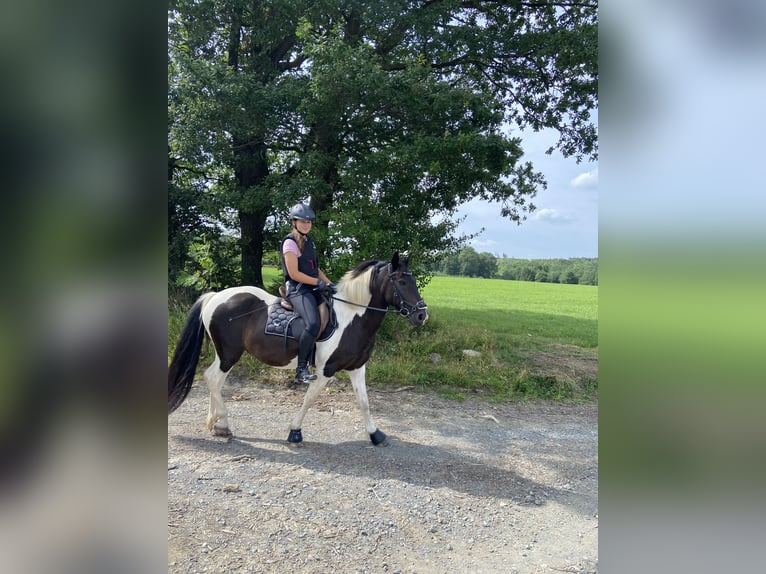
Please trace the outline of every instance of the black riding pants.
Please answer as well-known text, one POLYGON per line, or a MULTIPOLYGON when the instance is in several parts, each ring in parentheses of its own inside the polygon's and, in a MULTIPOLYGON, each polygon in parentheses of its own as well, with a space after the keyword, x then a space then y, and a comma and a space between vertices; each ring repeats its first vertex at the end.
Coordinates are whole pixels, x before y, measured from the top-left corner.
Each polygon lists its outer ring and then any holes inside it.
POLYGON ((313 287, 305 284, 301 284, 296 288, 295 283, 290 283, 287 296, 295 311, 304 322, 304 329, 298 337, 299 350, 298 355, 298 362, 309 362, 315 339, 319 335, 320 321, 318 306, 321 301, 321 295, 313 290, 313 287))

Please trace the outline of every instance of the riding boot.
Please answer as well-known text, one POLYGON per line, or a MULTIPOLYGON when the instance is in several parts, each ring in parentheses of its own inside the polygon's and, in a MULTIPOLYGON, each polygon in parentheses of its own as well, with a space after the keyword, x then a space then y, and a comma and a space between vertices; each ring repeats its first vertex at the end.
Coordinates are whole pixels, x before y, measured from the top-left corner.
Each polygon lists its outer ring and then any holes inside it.
POLYGON ((317 375, 309 373, 308 367, 311 354, 313 350, 314 340, 310 333, 304 331, 301 335, 299 340, 298 361, 298 366, 296 370, 296 375, 295 380, 299 382, 309 382, 317 379, 317 375))

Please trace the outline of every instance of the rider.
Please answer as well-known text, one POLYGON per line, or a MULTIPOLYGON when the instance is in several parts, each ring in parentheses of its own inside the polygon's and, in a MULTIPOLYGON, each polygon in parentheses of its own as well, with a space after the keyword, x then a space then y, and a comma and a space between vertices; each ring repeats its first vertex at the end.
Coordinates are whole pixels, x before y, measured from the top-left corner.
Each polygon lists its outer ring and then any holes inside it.
POLYGON ((292 230, 282 241, 281 248, 283 272, 287 288, 287 297, 297 314, 303 319, 305 328, 298 338, 298 364, 296 372, 296 382, 307 382, 314 380, 318 377, 308 372, 309 362, 316 338, 319 334, 320 320, 318 306, 322 301, 322 293, 328 286, 332 291, 335 286, 319 267, 315 245, 308 235, 315 219, 315 212, 305 204, 295 204, 290 211, 292 230))

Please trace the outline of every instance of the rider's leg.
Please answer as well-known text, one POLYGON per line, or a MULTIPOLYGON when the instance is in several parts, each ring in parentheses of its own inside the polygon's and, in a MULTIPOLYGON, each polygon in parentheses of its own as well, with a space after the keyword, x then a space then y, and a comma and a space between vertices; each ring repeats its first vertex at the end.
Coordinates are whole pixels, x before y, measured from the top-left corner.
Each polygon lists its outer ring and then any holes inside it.
POLYGON ((317 379, 316 375, 309 373, 308 368, 320 324, 320 319, 317 307, 316 299, 313 293, 305 287, 300 289, 297 293, 291 294, 290 300, 295 310, 304 321, 305 327, 298 337, 298 366, 296 370, 296 381, 303 382, 307 382, 317 379))

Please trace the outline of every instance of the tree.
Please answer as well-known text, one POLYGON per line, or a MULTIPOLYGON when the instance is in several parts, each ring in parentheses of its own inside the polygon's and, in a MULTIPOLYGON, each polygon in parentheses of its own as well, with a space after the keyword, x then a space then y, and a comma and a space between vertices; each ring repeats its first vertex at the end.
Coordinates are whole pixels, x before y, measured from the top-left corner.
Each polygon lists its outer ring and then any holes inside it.
POLYGON ((495 256, 487 252, 481 252, 479 256, 481 264, 479 276, 486 278, 492 278, 496 276, 498 267, 495 256))
POLYGON ((460 275, 461 269, 459 254, 451 254, 444 259, 443 264, 443 270, 446 274, 455 276, 460 275))
POLYGON ((459 254, 460 268, 460 275, 464 276, 473 277, 481 276, 482 263, 479 255, 472 247, 469 246, 462 248, 459 254))
POLYGON ((598 285, 598 271, 597 264, 594 262, 593 264, 588 266, 584 269, 579 281, 580 284, 593 285, 598 285))
POLYGON ((534 281, 535 277, 535 271, 529 266, 526 265, 521 268, 519 275, 519 280, 526 281, 534 281))
POLYGON ((546 182, 530 163, 523 163, 520 139, 509 134, 508 126, 558 129, 560 137, 556 147, 564 156, 597 157, 597 137, 589 112, 597 106, 597 2, 572 3, 464 0, 349 2, 344 0, 264 2, 238 0, 176 0, 171 2, 169 22, 169 146, 178 163, 193 168, 199 177, 188 188, 203 194, 206 217, 232 216, 240 238, 242 283, 262 284, 260 266, 265 246, 272 250, 286 227, 286 211, 293 202, 309 201, 319 216, 313 234, 328 271, 335 276, 360 259, 384 257, 408 247, 417 266, 428 269, 445 253, 455 251, 471 237, 455 235, 458 223, 452 219, 459 205, 477 197, 500 202, 502 215, 520 224, 534 207, 531 201, 546 182))
POLYGON ((501 279, 510 280, 517 280, 517 272, 514 268, 506 267, 501 270, 500 277, 501 279))

